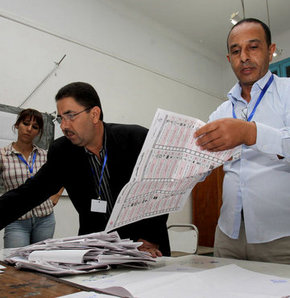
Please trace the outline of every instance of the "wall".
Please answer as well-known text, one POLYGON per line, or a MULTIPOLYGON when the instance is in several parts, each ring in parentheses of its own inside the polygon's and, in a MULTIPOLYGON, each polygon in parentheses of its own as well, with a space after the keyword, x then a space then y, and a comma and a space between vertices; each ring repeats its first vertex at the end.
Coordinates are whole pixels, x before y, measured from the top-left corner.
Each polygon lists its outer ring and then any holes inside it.
POLYGON ((274 58, 272 62, 274 63, 279 61, 290 57, 290 41, 289 43, 290 37, 290 30, 288 30, 279 35, 275 36, 273 36, 273 42, 275 42, 278 48, 283 50, 282 53, 283 54, 279 57, 274 58))
MULTIPOLYGON (((59 88, 72 81, 85 81, 91 83, 97 90, 101 98, 106 122, 136 123, 149 127, 155 112, 158 107, 190 115, 206 121, 210 112, 218 106, 224 96, 223 78, 224 62, 210 52, 151 21, 123 7, 115 1, 46 0, 0 0, 0 62, 2 75, 0 79, 0 103, 35 108, 43 112, 51 113, 55 111, 54 96, 59 88), (65 54, 65 58, 58 68, 56 64, 65 54), (30 97, 29 95, 40 83, 40 87, 30 97), (52 73, 41 85, 45 77, 52 73)), ((183 211, 170 216, 170 221, 191 222, 191 205, 189 200, 183 211)), ((62 224, 57 226, 56 236, 64 236, 75 232, 62 224)), ((57 222, 61 216, 67 199, 65 197, 57 208, 57 222)), ((70 217, 75 226, 76 216, 70 217)))

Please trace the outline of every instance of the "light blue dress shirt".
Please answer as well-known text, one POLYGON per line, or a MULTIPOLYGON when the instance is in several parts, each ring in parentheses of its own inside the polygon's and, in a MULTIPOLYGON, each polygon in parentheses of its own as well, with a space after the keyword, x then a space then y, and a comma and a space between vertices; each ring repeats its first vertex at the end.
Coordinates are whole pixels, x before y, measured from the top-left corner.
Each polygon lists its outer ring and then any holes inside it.
MULTIPOLYGON (((255 145, 251 146, 241 145, 241 158, 232 162, 227 162, 224 166, 225 175, 223 185, 223 203, 218 224, 220 228, 225 234, 234 239, 238 238, 241 220, 241 212, 243 208, 246 234, 248 243, 262 243, 290 235, 290 78, 280 78, 274 75, 274 79, 257 108, 252 120, 257 124, 257 140, 255 145), (278 155, 285 157, 279 160, 278 155)), ((251 100, 248 104, 241 96, 241 87, 238 82, 228 93, 228 100, 221 105, 210 116, 210 121, 222 118, 232 118, 233 105, 237 118, 242 118, 245 111, 250 115, 261 91, 272 74, 269 70, 266 75, 254 84, 251 91, 251 100)))

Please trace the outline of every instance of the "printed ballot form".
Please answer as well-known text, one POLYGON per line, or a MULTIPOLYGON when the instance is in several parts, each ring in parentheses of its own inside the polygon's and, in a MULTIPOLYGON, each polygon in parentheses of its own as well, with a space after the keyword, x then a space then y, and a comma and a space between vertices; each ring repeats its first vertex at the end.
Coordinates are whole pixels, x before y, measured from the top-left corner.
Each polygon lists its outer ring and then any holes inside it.
POLYGON ((194 137, 194 132, 205 124, 205 123, 198 119, 160 109, 158 109, 156 113, 132 174, 130 181, 124 186, 117 199, 105 231, 109 231, 124 225, 147 218, 163 214, 179 211, 182 209, 193 188, 208 172, 221 165, 232 157, 234 150, 216 152, 202 151, 196 144, 196 140, 194 137))

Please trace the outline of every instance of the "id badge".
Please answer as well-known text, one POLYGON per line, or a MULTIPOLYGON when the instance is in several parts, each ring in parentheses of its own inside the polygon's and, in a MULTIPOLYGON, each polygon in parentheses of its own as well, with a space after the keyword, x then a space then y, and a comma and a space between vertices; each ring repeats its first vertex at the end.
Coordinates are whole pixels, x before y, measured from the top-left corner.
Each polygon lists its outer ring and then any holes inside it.
POLYGON ((107 205, 107 201, 106 201, 99 199, 92 199, 91 202, 91 211, 94 212, 102 213, 106 213, 107 205))

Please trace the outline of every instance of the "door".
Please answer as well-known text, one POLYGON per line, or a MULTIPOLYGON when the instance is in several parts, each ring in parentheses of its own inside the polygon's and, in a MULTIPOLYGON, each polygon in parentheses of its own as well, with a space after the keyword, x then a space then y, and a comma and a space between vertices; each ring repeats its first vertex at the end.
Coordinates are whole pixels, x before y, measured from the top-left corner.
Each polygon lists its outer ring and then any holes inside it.
POLYGON ((222 166, 212 171, 212 173, 202 182, 198 183, 195 187, 192 192, 193 204, 193 224, 197 226, 199 231, 199 245, 209 247, 213 247, 214 243, 214 238, 215 230, 220 212, 220 208, 222 204, 222 186, 224 174, 222 166))

